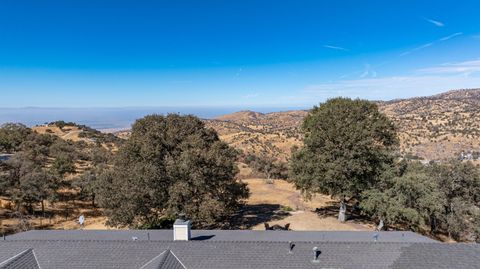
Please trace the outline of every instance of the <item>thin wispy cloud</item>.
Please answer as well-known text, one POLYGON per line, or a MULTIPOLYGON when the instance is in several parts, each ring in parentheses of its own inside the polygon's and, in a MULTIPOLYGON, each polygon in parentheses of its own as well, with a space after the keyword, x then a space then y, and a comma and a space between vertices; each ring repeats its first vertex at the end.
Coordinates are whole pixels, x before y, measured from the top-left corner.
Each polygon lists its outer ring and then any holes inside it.
POLYGON ((462 32, 459 32, 443 37, 435 41, 427 43, 412 49, 404 52, 399 55, 401 56, 405 56, 420 50, 430 47, 435 44, 437 43, 446 41, 461 35, 463 35, 463 33, 462 32))
POLYGON ((243 96, 244 99, 250 99, 258 97, 260 94, 258 93, 251 93, 253 94, 248 94, 243 96))
POLYGON ((387 100, 397 98, 405 98, 415 96, 420 92, 424 95, 429 95, 439 93, 446 90, 465 88, 476 88, 480 87, 480 58, 467 61, 448 63, 412 71, 409 75, 382 77, 367 77, 374 71, 368 70, 370 66, 365 64, 365 71, 361 75, 359 79, 343 79, 323 83, 307 85, 303 92, 305 99, 326 99, 340 96, 344 96, 354 98, 364 98, 372 100, 387 100))
POLYGON ((433 45, 434 44, 432 41, 431 43, 427 43, 420 46, 412 49, 408 51, 406 51, 400 54, 400 56, 405 56, 417 51, 427 48, 433 45))
POLYGON ((423 19, 430 23, 438 27, 443 27, 444 25, 444 23, 437 20, 429 19, 430 18, 425 18, 423 19))
POLYGON ((445 63, 441 65, 433 67, 416 70, 420 73, 425 74, 455 74, 468 76, 474 73, 480 72, 480 58, 475 60, 468 61, 453 63, 445 63))
POLYGON ((328 45, 323 45, 324 48, 332 49, 333 50, 348 51, 349 51, 349 49, 338 46, 328 45))
POLYGON ((304 91, 304 94, 314 100, 331 98, 341 96, 356 98, 364 98, 372 100, 388 100, 396 98, 405 98, 415 96, 420 92, 424 95, 429 95, 439 93, 446 90, 464 88, 475 88, 480 86, 480 77, 476 76, 440 75, 411 75, 409 76, 396 76, 381 78, 372 78, 349 80, 342 80, 334 82, 316 84, 314 85, 308 85, 304 91))
POLYGON ((376 71, 371 68, 373 67, 369 64, 365 64, 364 71, 360 74, 360 78, 373 77, 374 79, 377 75, 376 71))
POLYGON ((386 63, 385 62, 380 64, 374 65, 372 67, 372 65, 368 63, 364 64, 364 68, 349 73, 343 74, 339 76, 339 79, 345 79, 349 77, 353 77, 353 76, 361 78, 373 77, 373 78, 377 77, 377 73, 375 69, 374 71, 374 68, 382 66, 386 63))
POLYGON ((462 32, 459 32, 455 33, 451 35, 444 37, 438 40, 441 41, 446 41, 455 37, 459 36, 463 34, 462 32))
POLYGON ((171 84, 188 84, 193 82, 189 80, 188 80, 173 80, 168 82, 171 84))
POLYGON ((243 71, 243 68, 241 68, 243 67, 239 68, 235 74, 235 77, 239 77, 243 71))

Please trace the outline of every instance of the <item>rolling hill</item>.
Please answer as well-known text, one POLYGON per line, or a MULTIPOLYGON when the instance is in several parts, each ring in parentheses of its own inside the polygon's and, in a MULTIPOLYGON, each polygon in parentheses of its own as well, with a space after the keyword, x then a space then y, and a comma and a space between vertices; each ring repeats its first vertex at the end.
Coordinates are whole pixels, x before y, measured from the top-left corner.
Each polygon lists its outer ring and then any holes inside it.
MULTIPOLYGON (((394 100, 385 102, 377 102, 381 111, 390 117, 397 127, 400 140, 400 150, 402 154, 427 161, 434 160, 442 160, 450 158, 458 158, 462 152, 478 154, 480 150, 480 89, 471 89, 467 90, 455 90, 432 96, 415 98, 394 100)), ((308 111, 298 110, 294 111, 267 113, 266 114, 250 111, 241 111, 205 121, 207 126, 215 129, 223 140, 245 153, 264 154, 285 162, 289 157, 292 146, 301 146, 301 138, 300 125, 308 111)))
POLYGON ((299 110, 297 111, 275 112, 266 114, 250 111, 242 111, 226 115, 210 120, 205 120, 207 126, 216 130, 219 134, 221 139, 236 148, 241 150, 245 153, 250 153, 258 155, 264 155, 272 157, 281 161, 287 161, 290 155, 291 148, 294 146, 301 146, 301 134, 299 129, 304 117, 309 113, 306 111, 299 110))

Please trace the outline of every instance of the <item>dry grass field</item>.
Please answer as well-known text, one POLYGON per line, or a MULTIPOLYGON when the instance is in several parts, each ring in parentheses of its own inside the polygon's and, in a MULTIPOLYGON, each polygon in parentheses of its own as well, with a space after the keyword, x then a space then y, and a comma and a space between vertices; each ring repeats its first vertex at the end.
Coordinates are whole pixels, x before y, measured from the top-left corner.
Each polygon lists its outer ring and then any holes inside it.
MULTIPOLYGON (((265 221, 271 225, 277 224, 284 225, 290 222, 290 229, 295 230, 372 230, 375 225, 354 220, 343 223, 338 222, 335 216, 338 204, 327 196, 321 195, 316 196, 310 201, 305 201, 299 191, 295 190, 291 183, 281 180, 275 180, 273 184, 266 183, 264 179, 258 178, 251 178, 241 180, 248 184, 251 194, 243 210, 243 223, 239 228, 259 230, 263 230, 265 221), (314 212, 316 208, 324 209, 320 213, 314 212)), ((106 219, 101 209, 91 207, 89 203, 75 201, 75 207, 71 207, 65 210, 66 203, 58 202, 54 204, 46 203, 46 210, 54 213, 54 217, 43 217, 38 212, 36 217, 30 217, 24 220, 29 229, 80 229, 77 218, 82 214, 87 218, 83 229, 116 229, 105 225, 106 219), (68 211, 68 217, 64 213, 68 211)), ((9 210, 8 201, 1 199, 0 214, 0 225, 3 231, 11 231, 22 229, 21 225, 22 219, 13 214, 13 210, 9 210)), ((40 211, 39 206, 35 210, 40 211)))
MULTIPOLYGON (((290 229, 295 230, 315 230, 319 231, 344 230, 374 230, 374 224, 354 221, 348 221, 345 223, 341 223, 336 219, 337 202, 333 200, 328 196, 322 195, 318 195, 309 201, 304 200, 300 192, 295 189, 292 184, 282 180, 275 180, 273 184, 266 183, 264 179, 257 178, 247 179, 242 181, 247 183, 251 192, 251 195, 247 202, 247 206, 254 207, 258 207, 258 211, 262 211, 260 207, 271 208, 277 208, 278 213, 269 221, 265 221, 271 225, 278 224, 283 226, 290 222, 290 229), (326 210, 323 214, 315 212, 318 207, 320 213, 326 210)), ((251 228, 255 230, 261 230, 265 229, 263 223, 258 223, 251 228)))
POLYGON ((75 142, 84 142, 88 144, 88 145, 92 145, 98 142, 101 142, 102 147, 113 152, 118 150, 118 145, 110 139, 108 139, 109 135, 118 140, 122 137, 117 137, 111 134, 106 133, 102 133, 96 130, 92 129, 85 129, 84 126, 66 125, 60 128, 60 127, 54 124, 49 124, 47 125, 41 125, 32 127, 32 130, 40 134, 48 134, 55 135, 65 140, 75 142))
POLYGON ((58 202, 54 204, 45 203, 45 208, 47 213, 44 217, 40 212, 40 208, 38 205, 35 209, 37 213, 33 216, 20 215, 11 208, 9 201, 0 198, 0 231, 8 233, 24 230, 33 229, 80 229, 80 225, 78 223, 78 216, 83 215, 87 218, 83 229, 114 229, 105 225, 106 219, 101 209, 91 207, 89 203, 79 201, 75 201, 75 206, 70 206, 66 208, 66 203, 58 202))
POLYGON ((78 135, 84 131, 79 128, 80 127, 74 126, 65 126, 64 128, 60 128, 56 126, 52 125, 46 125, 48 126, 41 125, 43 126, 35 126, 31 128, 38 133, 43 134, 50 134, 55 135, 61 138, 66 140, 70 140, 75 142, 82 141, 89 143, 90 143, 94 142, 90 139, 88 138, 82 138, 78 135))

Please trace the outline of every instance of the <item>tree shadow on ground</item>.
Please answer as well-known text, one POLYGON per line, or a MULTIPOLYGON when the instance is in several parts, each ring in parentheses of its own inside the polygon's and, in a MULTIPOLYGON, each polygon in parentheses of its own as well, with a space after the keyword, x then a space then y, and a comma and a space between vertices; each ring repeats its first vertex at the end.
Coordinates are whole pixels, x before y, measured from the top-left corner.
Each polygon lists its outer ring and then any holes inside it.
MULTIPOLYGON (((372 224, 372 220, 368 217, 362 214, 361 214, 360 210, 354 210, 352 205, 349 204, 347 208, 346 217, 347 217, 346 222, 348 223, 362 225, 368 225, 372 224)), ((331 201, 327 202, 326 206, 320 207, 321 208, 316 208, 314 212, 321 218, 329 217, 338 218, 339 210, 339 202, 331 201)))
POLYGON ((320 217, 338 217, 339 209, 339 203, 337 202, 329 201, 331 202, 327 202, 325 206, 318 208, 315 209, 315 213, 320 217))
POLYGON ((260 204, 256 205, 246 205, 241 208, 239 213, 235 216, 230 223, 230 229, 249 229, 256 225, 271 221, 280 220, 285 218, 291 214, 286 212, 281 209, 281 205, 277 204, 260 204))

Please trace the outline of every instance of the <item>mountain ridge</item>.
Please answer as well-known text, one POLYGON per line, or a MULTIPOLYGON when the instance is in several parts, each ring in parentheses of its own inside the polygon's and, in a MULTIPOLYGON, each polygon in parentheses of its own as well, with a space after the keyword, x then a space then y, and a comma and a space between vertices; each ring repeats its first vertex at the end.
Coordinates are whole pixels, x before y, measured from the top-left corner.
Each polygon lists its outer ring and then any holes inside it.
MULTIPOLYGON (((452 90, 434 95, 386 101, 376 101, 380 110, 388 116, 397 126, 400 142, 399 150, 404 155, 412 156, 426 161, 456 158, 463 152, 473 152, 480 151, 480 89, 466 89, 452 90)), ((289 160, 291 146, 302 146, 300 127, 304 117, 309 114, 307 110, 292 110, 279 112, 261 113, 249 110, 245 110, 221 116, 210 120, 205 120, 206 125, 216 130, 219 134, 221 139, 245 153, 270 156, 281 161, 289 160)))

